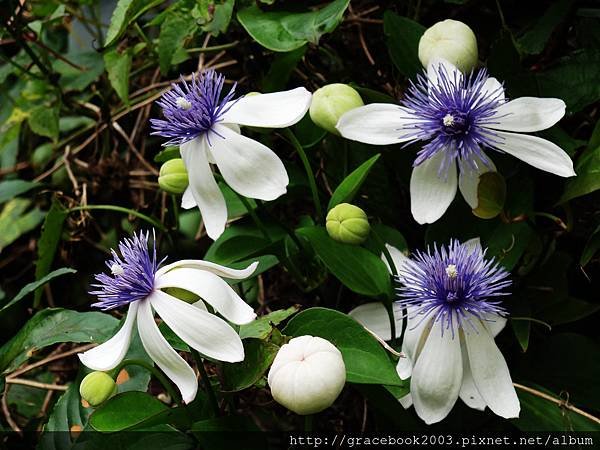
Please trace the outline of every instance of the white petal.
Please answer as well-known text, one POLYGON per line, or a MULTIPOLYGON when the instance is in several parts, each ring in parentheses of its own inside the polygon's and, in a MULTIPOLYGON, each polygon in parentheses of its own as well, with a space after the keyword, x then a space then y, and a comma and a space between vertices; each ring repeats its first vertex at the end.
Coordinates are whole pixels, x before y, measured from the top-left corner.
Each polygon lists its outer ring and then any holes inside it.
POLYGON ((238 362, 244 360, 244 349, 240 338, 233 328, 220 318, 203 310, 160 291, 155 291, 149 298, 155 310, 170 328, 185 342, 191 347, 210 358, 228 362, 238 362))
POLYGON ((241 299, 228 283, 218 276, 208 271, 191 268, 177 268, 155 278, 155 289, 161 289, 171 287, 175 287, 184 289, 197 295, 216 310, 227 320, 239 325, 249 323, 257 317, 254 311, 245 301, 241 299))
POLYGON ((414 312, 414 308, 407 308, 408 321, 402 346, 402 351, 406 357, 400 358, 396 367, 396 371, 401 379, 405 380, 411 377, 413 368, 423 348, 431 329, 431 319, 425 319, 421 316, 415 316, 414 312))
POLYGON ((274 200, 285 193, 289 180, 286 170, 282 162, 274 152, 264 145, 256 141, 234 132, 222 125, 214 125, 214 131, 224 138, 217 136, 212 138, 210 151, 223 177, 229 186, 240 194, 250 198, 265 200, 274 200))
MULTIPOLYGON (((191 141, 184 143, 180 148, 180 152, 188 173, 189 181, 189 185, 194 201, 199 207, 208 236, 215 240, 221 235, 225 228, 227 220, 227 210, 224 197, 215 180, 208 161, 206 136, 202 136, 191 141)), ((235 134, 230 129, 230 133, 235 134)))
MULTIPOLYGON (((409 259, 403 252, 396 248, 388 244, 384 244, 389 253, 394 264, 397 273, 399 273, 409 259)), ((382 261, 384 262, 391 275, 392 271, 384 254, 382 252, 381 257, 382 261)))
POLYGON ((100 371, 107 371, 116 367, 123 359, 129 347, 133 328, 138 308, 139 301, 130 303, 124 324, 116 334, 104 343, 78 355, 81 362, 90 369, 100 371))
POLYGON ((489 166, 485 165, 479 157, 473 155, 473 159, 477 165, 477 169, 473 169, 472 165, 462 160, 459 160, 459 188, 465 200, 473 210, 478 207, 478 194, 479 177, 485 173, 496 170, 495 166, 488 157, 489 166))
POLYGON ((456 195, 457 187, 457 173, 456 164, 452 163, 449 168, 446 178, 438 176, 438 171, 444 156, 441 151, 438 154, 424 161, 419 165, 413 168, 410 182, 411 210, 414 218, 419 224, 432 223, 438 220, 444 214, 456 195))
POLYGON ((427 68, 427 77, 430 85, 437 85, 439 82, 439 74, 441 70, 445 74, 445 78, 454 85, 458 84, 464 75, 462 73, 458 68, 448 61, 442 58, 437 57, 432 59, 427 68))
POLYGON ((469 252, 469 253, 476 252, 483 252, 482 248, 481 241, 480 237, 476 237, 468 240, 464 242, 464 245, 468 248, 469 252))
POLYGON ((180 260, 162 267, 155 273, 157 277, 175 268, 189 268, 208 271, 220 277, 231 279, 245 279, 251 276, 258 266, 258 262, 254 262, 244 269, 234 269, 204 260, 180 260))
POLYGON ((462 383, 463 372, 460 343, 457 335, 453 338, 452 333, 447 330, 441 335, 442 324, 438 322, 433 327, 421 353, 416 362, 411 379, 411 392, 416 413, 428 424, 438 422, 445 418, 451 410, 457 400, 462 383))
MULTIPOLYGON (((373 333, 385 341, 390 340, 391 336, 390 322, 387 310, 383 303, 379 302, 374 302, 361 305, 352 310, 347 314, 373 333)), ((400 337, 402 326, 402 312, 398 307, 394 307, 396 337, 400 337)))
POLYGON ((493 338, 480 320, 473 318, 472 323, 476 328, 476 332, 472 329, 466 330, 464 336, 474 383, 485 402, 494 413, 505 418, 514 418, 519 416, 520 407, 518 398, 515 391, 505 359, 495 343, 493 338))
POLYGON ((399 399, 398 400, 405 410, 412 406, 413 402, 411 394, 409 393, 399 399))
POLYGON ((231 123, 248 126, 272 128, 282 128, 287 127, 296 123, 306 114, 310 106, 312 94, 302 86, 288 91, 287 91, 246 96, 228 104, 232 106, 222 117, 222 123, 231 123))
POLYGON ((547 140, 534 136, 495 131, 495 134, 500 138, 492 144, 497 148, 539 169, 564 177, 576 176, 573 167, 573 163, 568 154, 555 144, 547 140))
POLYGON ((485 82, 482 88, 482 98, 485 98, 486 102, 493 99, 503 101, 505 100, 505 91, 503 86, 495 77, 489 77, 485 82))
POLYGON ((489 314, 485 318, 484 324, 488 330, 494 338, 503 330, 507 322, 507 318, 497 315, 493 315, 489 314))
POLYGON ((543 130, 549 128, 558 122, 565 115, 566 105, 562 100, 554 98, 521 97, 503 104, 498 107, 494 115, 487 122, 490 124, 485 126, 497 130, 503 130, 519 132, 533 132, 543 130))
POLYGON ((189 185, 185 190, 182 197, 181 206, 184 209, 191 209, 197 207, 196 201, 194 199, 191 187, 189 185))
POLYGON ((138 330, 143 346, 150 357, 161 369, 176 385, 180 391, 184 402, 187 403, 193 401, 196 395, 198 386, 196 376, 193 370, 175 350, 170 345, 162 335, 159 330, 155 322, 149 298, 141 302, 137 316, 138 330))
POLYGON ((461 342, 461 350, 463 366, 463 379, 459 395, 462 401, 471 408, 482 411, 486 408, 486 404, 474 383, 470 368, 468 354, 464 342, 461 342))
POLYGON ((387 145, 410 141, 413 131, 414 120, 410 111, 397 105, 389 104, 379 104, 375 103, 355 108, 342 115, 337 124, 336 128, 342 136, 348 139, 374 145, 387 145))

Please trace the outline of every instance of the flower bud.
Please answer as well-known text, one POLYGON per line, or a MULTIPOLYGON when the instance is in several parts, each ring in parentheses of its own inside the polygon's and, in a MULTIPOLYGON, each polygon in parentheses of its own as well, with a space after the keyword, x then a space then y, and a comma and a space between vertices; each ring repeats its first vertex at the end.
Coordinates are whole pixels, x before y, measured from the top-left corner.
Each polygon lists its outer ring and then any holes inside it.
POLYGON ((484 219, 490 219, 496 217, 502 210, 504 206, 506 195, 506 184, 504 178, 498 173, 494 171, 490 171, 482 174, 479 178, 479 183, 477 189, 477 207, 472 210, 473 214, 478 217, 484 219))
POLYGON ((470 28, 465 24, 459 21, 449 19, 438 22, 426 30, 419 42, 418 55, 420 60, 424 67, 426 67, 437 58, 443 59, 453 64, 463 72, 469 72, 477 65, 478 57, 478 52, 476 36, 470 28))
POLYGON ((313 93, 311 104, 309 111, 311 119, 315 124, 333 134, 340 135, 339 131, 335 127, 341 116, 345 113, 350 110, 364 105, 359 93, 351 87, 345 84, 330 84, 319 89, 313 93))
POLYGON ((188 185, 188 175, 182 159, 178 158, 166 161, 161 167, 159 174, 158 182, 161 189, 169 193, 176 194, 180 194, 184 192, 188 185))
POLYGON ((331 406, 343 389, 346 378, 346 369, 341 353, 335 346, 325 339, 306 335, 291 339, 288 344, 282 346, 276 356, 268 375, 268 382, 273 398, 279 403, 297 414, 304 415, 317 413, 331 406))
POLYGON ((117 390, 117 385, 111 376, 104 372, 94 371, 87 375, 81 382, 79 391, 82 398, 88 402, 92 406, 98 406, 116 394, 117 390))
POLYGON ((357 245, 363 243, 368 237, 370 230, 368 219, 364 211, 359 207, 346 203, 341 203, 330 210, 326 218, 326 228, 330 237, 339 242, 357 245))

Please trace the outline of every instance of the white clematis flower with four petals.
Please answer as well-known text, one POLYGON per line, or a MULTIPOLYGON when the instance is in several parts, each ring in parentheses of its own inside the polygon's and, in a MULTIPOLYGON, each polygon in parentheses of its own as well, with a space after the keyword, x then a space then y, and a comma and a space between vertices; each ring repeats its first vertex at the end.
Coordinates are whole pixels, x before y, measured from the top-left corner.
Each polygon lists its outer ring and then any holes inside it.
POLYGON ((420 141, 428 141, 417 154, 410 182, 411 212, 416 221, 421 224, 435 222, 444 214, 459 189, 468 204, 474 209, 478 206, 477 191, 480 175, 497 169, 488 155, 490 150, 509 154, 539 169, 564 177, 576 176, 572 161, 565 151, 552 142, 526 133, 544 130, 556 124, 565 114, 565 104, 561 99, 525 97, 507 101, 503 85, 494 78, 488 76, 484 68, 467 76, 447 61, 437 59, 428 66, 427 76, 419 76, 416 83, 412 83, 400 106, 391 104, 371 104, 351 110, 340 118, 337 128, 341 135, 349 139, 374 145, 409 144, 420 141))
MULTIPOLYGON (((410 379, 410 393, 398 400, 406 409, 414 404, 417 414, 428 424, 441 421, 448 415, 458 398, 471 408, 482 410, 488 407, 496 414, 505 418, 519 417, 520 406, 505 359, 493 340, 506 325, 504 309, 492 298, 505 294, 500 291, 511 283, 506 278, 508 274, 491 260, 486 260, 478 238, 461 244, 454 240, 448 248, 435 248, 434 252, 419 253, 413 258, 409 258, 396 248, 386 245, 398 272, 400 301, 394 304, 396 337, 401 336, 403 308, 407 308, 408 322, 402 346, 403 357, 398 360, 397 369, 399 377, 404 380, 410 379)), ((355 308, 349 314, 369 330, 384 340, 391 340, 391 329, 387 312, 382 303, 368 303, 355 308)))
POLYGON ((284 128, 297 123, 308 111, 312 94, 302 87, 287 91, 249 96, 234 99, 235 85, 221 100, 221 93, 225 78, 211 70, 198 76, 194 75, 190 84, 183 80, 163 95, 158 104, 162 107, 164 119, 151 119, 154 134, 169 138, 165 145, 178 145, 189 177, 189 185, 183 196, 182 207, 187 209, 199 206, 208 236, 215 240, 223 233, 227 220, 227 211, 225 199, 215 179, 210 165, 215 163, 226 183, 236 192, 246 197, 268 201, 276 199, 285 193, 289 180, 286 170, 281 160, 271 149, 259 142, 241 135, 240 126, 272 128, 284 128))
POLYGON ((116 367, 126 355, 136 325, 143 346, 150 357, 178 388, 184 402, 189 403, 195 398, 198 386, 196 373, 164 338, 154 320, 154 311, 188 345, 207 357, 221 361, 238 362, 244 360, 244 349, 238 333, 224 320, 208 311, 204 302, 208 304, 226 320, 239 325, 251 322, 256 316, 252 308, 239 297, 223 278, 244 279, 252 275, 259 263, 254 263, 242 270, 232 269, 202 260, 183 260, 159 267, 162 261, 158 262, 155 247, 151 253, 148 247, 149 233, 141 233, 119 243, 120 257, 113 250, 113 258, 106 263, 112 275, 101 273, 95 276, 98 284, 91 285, 99 289, 89 293, 98 296, 98 302, 91 305, 106 310, 128 306, 127 316, 123 325, 115 335, 106 342, 79 355, 81 362, 92 370, 107 371, 116 367), (165 288, 181 288, 198 296, 202 299, 192 305, 164 292, 165 288))

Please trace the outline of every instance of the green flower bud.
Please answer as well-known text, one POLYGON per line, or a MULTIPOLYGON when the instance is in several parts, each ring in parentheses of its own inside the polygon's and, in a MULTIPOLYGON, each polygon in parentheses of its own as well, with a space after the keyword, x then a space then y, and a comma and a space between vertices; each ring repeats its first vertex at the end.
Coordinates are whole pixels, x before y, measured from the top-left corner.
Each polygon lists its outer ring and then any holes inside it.
POLYGON ((169 193, 175 194, 179 194, 183 193, 189 184, 187 172, 182 159, 178 158, 166 161, 161 167, 159 174, 158 182, 161 189, 169 193))
POLYGON ((421 38, 419 43, 418 54, 420 60, 424 67, 437 58, 441 58, 453 64, 463 72, 469 72, 477 65, 478 59, 478 50, 476 37, 472 30, 465 24, 459 21, 448 19, 437 23, 427 29, 421 38))
POLYGON ((104 372, 94 371, 86 376, 82 381, 79 389, 81 397, 85 400, 92 406, 98 406, 116 394, 117 390, 117 385, 111 376, 104 372))
POLYGON ((315 124, 333 134, 340 135, 335 127, 341 116, 345 113, 350 110, 364 105, 362 99, 357 91, 351 87, 345 84, 330 84, 319 89, 313 93, 311 104, 309 111, 310 117, 315 124))
POLYGON ((359 207, 346 203, 341 203, 330 210, 326 218, 326 228, 330 237, 339 242, 357 245, 363 243, 368 237, 370 230, 368 219, 364 211, 359 207))
POLYGON ((506 186, 504 178, 499 173, 491 171, 483 174, 479 177, 479 182, 477 190, 477 196, 478 202, 477 207, 472 210, 473 214, 478 217, 484 219, 490 219, 496 217, 502 210, 504 206, 506 195, 506 186))

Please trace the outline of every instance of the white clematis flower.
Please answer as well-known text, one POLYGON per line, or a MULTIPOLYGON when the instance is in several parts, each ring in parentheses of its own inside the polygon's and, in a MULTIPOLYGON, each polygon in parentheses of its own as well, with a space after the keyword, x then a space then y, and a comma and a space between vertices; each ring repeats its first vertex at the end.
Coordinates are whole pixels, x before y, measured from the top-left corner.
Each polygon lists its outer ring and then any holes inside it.
POLYGON ((189 185, 183 195, 182 207, 187 209, 199 206, 208 236, 215 240, 223 233, 227 220, 227 211, 224 197, 216 182, 210 165, 215 164, 227 184, 236 192, 246 197, 268 201, 276 199, 285 193, 289 180, 284 164, 273 151, 261 143, 240 134, 240 125, 269 128, 284 128, 297 123, 308 111, 311 100, 311 93, 302 87, 287 91, 249 96, 233 99, 235 86, 221 99, 224 77, 213 71, 208 71, 188 84, 183 80, 164 95, 158 103, 163 109, 164 119, 151 119, 154 134, 169 138, 165 145, 178 145, 189 177, 189 185))
MULTIPOLYGON (((399 359, 397 366, 398 375, 402 380, 410 379, 410 393, 398 400, 406 409, 414 404, 417 414, 429 425, 445 418, 459 397, 471 408, 482 410, 488 407, 497 415, 507 418, 519 417, 520 406, 505 359, 493 340, 506 325, 506 319, 499 314, 505 314, 498 302, 489 299, 502 294, 499 290, 507 285, 506 273, 491 261, 485 261, 479 239, 458 244, 455 240, 448 249, 435 250, 433 254, 418 253, 415 259, 411 259, 395 248, 387 245, 399 275, 401 300, 394 305, 396 337, 401 336, 403 307, 407 307, 408 322, 402 346, 403 357, 399 359)), ((348 314, 385 340, 391 339, 390 322, 383 303, 369 303, 356 308, 348 314)))
POLYGON ((252 308, 239 297, 223 278, 244 279, 252 275, 259 263, 254 263, 242 270, 232 269, 202 260, 182 260, 159 268, 155 248, 151 254, 148 248, 148 234, 141 233, 119 243, 120 257, 113 250, 113 259, 107 262, 111 275, 101 273, 96 276, 98 290, 90 292, 98 297, 98 302, 91 305, 104 310, 108 310, 128 305, 128 312, 124 324, 114 336, 102 344, 79 355, 81 362, 91 369, 98 371, 108 371, 116 367, 126 355, 135 324, 147 354, 176 385, 180 391, 184 402, 189 403, 195 398, 198 386, 195 372, 164 338, 154 320, 154 311, 188 345, 207 357, 226 362, 238 362, 244 360, 244 349, 239 335, 226 321, 207 311, 204 301, 230 322, 241 325, 251 322, 256 316, 252 308), (165 293, 164 288, 179 288, 193 293, 203 299, 192 305, 165 293))
POLYGON ((371 104, 351 110, 340 118, 337 128, 345 138, 374 145, 409 144, 419 141, 428 141, 418 153, 410 180, 411 210, 416 221, 421 224, 435 222, 444 214, 459 189, 468 204, 474 209, 478 206, 477 191, 480 175, 497 170, 485 150, 491 150, 512 155, 537 168, 564 177, 576 176, 572 161, 565 151, 550 141, 523 133, 539 131, 549 128, 558 122, 565 114, 565 104, 561 99, 524 97, 509 101, 505 98, 504 87, 494 78, 488 77, 485 69, 466 75, 445 60, 436 60, 428 66, 427 77, 419 76, 417 83, 412 83, 401 106, 389 104, 371 104))

